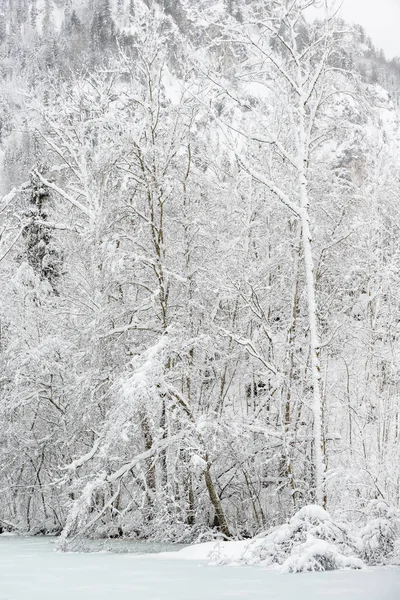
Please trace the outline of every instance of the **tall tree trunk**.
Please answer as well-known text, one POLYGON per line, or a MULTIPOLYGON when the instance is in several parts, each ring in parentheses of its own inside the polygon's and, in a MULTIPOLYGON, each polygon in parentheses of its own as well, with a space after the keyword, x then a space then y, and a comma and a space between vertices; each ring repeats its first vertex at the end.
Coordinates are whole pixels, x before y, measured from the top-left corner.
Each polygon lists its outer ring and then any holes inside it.
MULTIPOLYGON (((317 504, 325 506, 324 487, 325 469, 323 455, 322 416, 321 372, 320 357, 320 338, 318 324, 313 255, 312 250, 312 237, 310 227, 309 202, 307 173, 308 165, 308 154, 306 130, 306 99, 303 92, 299 96, 298 110, 299 114, 299 140, 298 169, 300 192, 300 217, 306 279, 306 289, 310 335, 310 345, 313 391, 313 413, 314 421, 313 425, 315 472, 315 495, 317 504)), ((301 83, 302 77, 300 68, 298 79, 301 83)))
POLYGON ((210 464, 207 456, 206 458, 207 465, 204 472, 204 476, 207 489, 210 499, 215 511, 216 521, 217 521, 222 533, 227 537, 230 538, 231 534, 227 523, 220 499, 217 493, 211 476, 210 469, 210 464))

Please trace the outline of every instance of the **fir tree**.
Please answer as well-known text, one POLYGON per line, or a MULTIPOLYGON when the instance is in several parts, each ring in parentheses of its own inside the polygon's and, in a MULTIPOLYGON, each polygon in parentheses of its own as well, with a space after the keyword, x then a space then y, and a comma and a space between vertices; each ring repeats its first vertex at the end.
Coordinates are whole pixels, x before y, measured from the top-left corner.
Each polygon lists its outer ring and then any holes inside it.
POLYGON ((115 24, 112 15, 111 8, 109 0, 100 0, 96 6, 94 15, 91 26, 91 37, 93 50, 98 51, 103 51, 112 46, 115 41, 115 33, 116 35, 115 24))
POLYGON ((24 236, 26 248, 26 259, 29 264, 37 275, 43 280, 47 280, 55 293, 57 294, 56 284, 59 276, 59 271, 60 259, 59 254, 54 247, 50 229, 46 224, 48 217, 48 208, 50 197, 49 191, 46 187, 42 185, 37 176, 32 173, 30 186, 27 191, 28 195, 28 203, 27 214, 30 218, 30 223, 26 227, 24 231, 24 236))

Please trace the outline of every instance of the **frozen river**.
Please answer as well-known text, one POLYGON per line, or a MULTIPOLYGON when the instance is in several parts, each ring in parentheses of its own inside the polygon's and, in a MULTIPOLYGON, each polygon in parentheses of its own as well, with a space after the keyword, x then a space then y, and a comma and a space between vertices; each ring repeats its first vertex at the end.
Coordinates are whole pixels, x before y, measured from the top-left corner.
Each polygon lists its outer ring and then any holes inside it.
POLYGON ((157 548, 151 545, 130 543, 130 553, 98 553, 62 554, 54 552, 54 543, 49 538, 21 538, 0 536, 0 600, 220 600, 224 599, 247 600, 255 598, 270 600, 400 600, 400 568, 384 568, 309 574, 280 574, 257 567, 222 567, 208 566, 200 561, 184 561, 173 558, 134 554, 135 552, 149 550, 154 552, 157 548))

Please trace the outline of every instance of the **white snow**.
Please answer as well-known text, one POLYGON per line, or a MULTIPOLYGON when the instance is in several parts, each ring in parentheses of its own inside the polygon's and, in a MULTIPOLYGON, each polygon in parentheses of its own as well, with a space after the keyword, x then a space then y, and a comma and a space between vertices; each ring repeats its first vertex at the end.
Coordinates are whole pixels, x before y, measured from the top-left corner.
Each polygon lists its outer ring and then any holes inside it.
POLYGON ((168 68, 164 66, 162 78, 162 81, 167 99, 174 105, 179 105, 181 101, 182 97, 182 86, 180 82, 172 74, 168 68))
POLYGON ((348 568, 360 569, 364 567, 364 563, 356 554, 357 539, 350 536, 344 525, 338 527, 324 509, 316 505, 310 505, 302 508, 286 523, 247 541, 219 541, 193 545, 174 554, 175 558, 187 560, 207 560, 208 564, 229 565, 235 564, 258 565, 274 568, 283 572, 321 571, 348 568))
MULTIPOLYGON (((259 598, 266 600, 358 600, 399 600, 400 580, 400 568, 373 568, 362 571, 339 571, 327 573, 281 574, 257 567, 235 567, 209 566, 199 559, 190 561, 178 560, 168 560, 173 555, 165 554, 154 559, 154 555, 95 553, 76 553, 64 554, 54 552, 54 540, 46 538, 21 538, 0 536, 0 600, 109 600, 111 596, 117 600, 218 600, 233 598, 237 600, 249 600, 259 598)), ((132 543, 132 550, 138 552, 138 544, 132 543)))

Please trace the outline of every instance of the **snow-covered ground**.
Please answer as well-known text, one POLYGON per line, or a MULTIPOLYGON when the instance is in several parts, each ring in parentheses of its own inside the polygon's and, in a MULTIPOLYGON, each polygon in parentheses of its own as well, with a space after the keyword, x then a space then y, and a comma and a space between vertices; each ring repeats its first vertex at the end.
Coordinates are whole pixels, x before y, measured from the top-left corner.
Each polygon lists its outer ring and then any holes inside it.
MULTIPOLYGON (((372 568, 359 571, 338 571, 326 573, 283 574, 256 567, 227 567, 209 566, 200 559, 180 560, 177 553, 162 556, 113 553, 62 554, 54 552, 54 544, 49 538, 21 538, 0 536, 0 600, 11 600, 129 600, 219 600, 232 598, 239 600, 258 598, 271 600, 400 600, 400 568, 372 568)), ((131 549, 134 553, 147 545, 132 544, 131 549)), ((149 546, 150 551, 156 550, 155 546, 149 546)))

